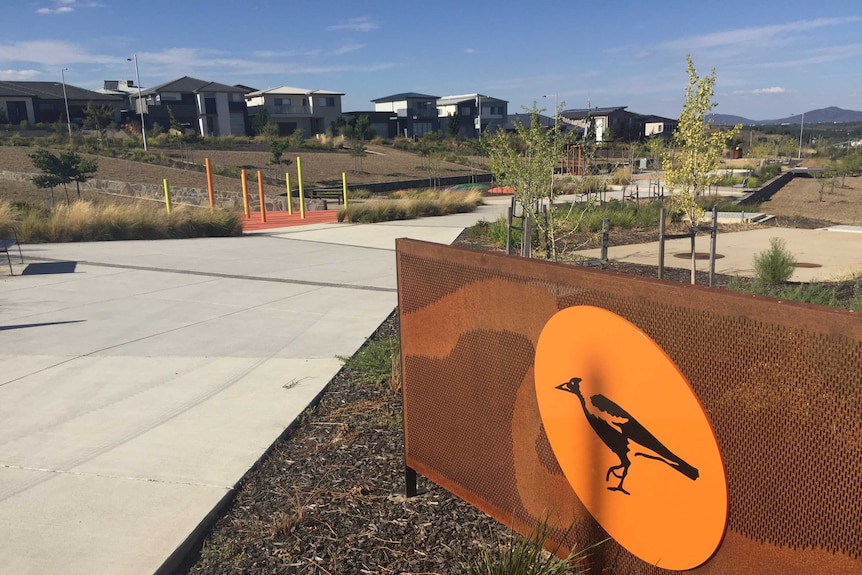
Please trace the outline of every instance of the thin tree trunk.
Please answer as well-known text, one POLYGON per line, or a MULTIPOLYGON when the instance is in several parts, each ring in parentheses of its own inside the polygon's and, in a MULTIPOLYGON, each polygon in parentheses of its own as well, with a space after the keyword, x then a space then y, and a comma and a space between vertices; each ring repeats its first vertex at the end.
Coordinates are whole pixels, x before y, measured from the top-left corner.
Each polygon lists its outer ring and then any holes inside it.
POLYGON ((64 192, 67 204, 67 206, 70 206, 70 201, 66 184, 63 184, 64 188, 64 192))

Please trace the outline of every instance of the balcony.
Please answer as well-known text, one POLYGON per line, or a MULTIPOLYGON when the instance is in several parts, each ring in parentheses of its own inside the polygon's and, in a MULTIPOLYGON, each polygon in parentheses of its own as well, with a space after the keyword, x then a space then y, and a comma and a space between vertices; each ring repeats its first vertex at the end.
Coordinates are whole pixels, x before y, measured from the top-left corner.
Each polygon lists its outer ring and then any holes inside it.
POLYGON ((268 112, 272 115, 311 115, 310 106, 282 105, 272 105, 268 107, 268 112))

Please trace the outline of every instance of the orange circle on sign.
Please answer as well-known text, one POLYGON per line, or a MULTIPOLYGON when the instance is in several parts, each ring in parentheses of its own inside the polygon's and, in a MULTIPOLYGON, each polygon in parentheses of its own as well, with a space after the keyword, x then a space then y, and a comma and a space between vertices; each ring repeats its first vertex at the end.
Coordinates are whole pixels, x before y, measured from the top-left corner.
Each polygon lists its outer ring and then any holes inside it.
POLYGON ((590 306, 577 306, 557 312, 544 327, 536 347, 535 384, 541 418, 553 451, 570 485, 593 517, 622 546, 651 565, 674 570, 692 569, 704 563, 718 548, 726 527, 728 497, 724 466, 714 433, 706 413, 688 382, 665 352, 635 325, 610 311, 590 306))

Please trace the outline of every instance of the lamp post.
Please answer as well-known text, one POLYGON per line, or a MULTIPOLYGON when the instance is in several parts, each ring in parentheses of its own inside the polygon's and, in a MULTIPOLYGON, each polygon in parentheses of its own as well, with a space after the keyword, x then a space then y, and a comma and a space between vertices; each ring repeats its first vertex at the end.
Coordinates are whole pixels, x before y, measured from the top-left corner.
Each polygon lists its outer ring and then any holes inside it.
MULTIPOLYGON (((551 193, 550 197, 553 198, 553 186, 556 163, 560 160, 557 151, 558 119, 558 102, 557 100, 558 96, 556 92, 554 95, 554 125, 553 142, 554 164, 551 171, 551 193)), ((543 95, 543 98, 547 98, 547 95, 543 95)))
POLYGON ((71 145, 72 138, 72 134, 68 101, 67 96, 65 78, 65 72, 69 68, 62 68, 61 73, 63 89, 64 98, 65 110, 67 118, 67 124, 70 141, 71 145))
POLYGON ((138 99, 136 103, 141 119, 141 130, 143 142, 143 147, 144 151, 148 150, 145 126, 143 106, 141 102, 141 88, 137 57, 135 53, 132 58, 127 58, 127 61, 134 61, 138 95, 138 99))
POLYGON ((801 121, 798 152, 798 158, 796 159, 801 159, 801 152, 803 136, 804 120, 804 111, 802 114, 801 121))

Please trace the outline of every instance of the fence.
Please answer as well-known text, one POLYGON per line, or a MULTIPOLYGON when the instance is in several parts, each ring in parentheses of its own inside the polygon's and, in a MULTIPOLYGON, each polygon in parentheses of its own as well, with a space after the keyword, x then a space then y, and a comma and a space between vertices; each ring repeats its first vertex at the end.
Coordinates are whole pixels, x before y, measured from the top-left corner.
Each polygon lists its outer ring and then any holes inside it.
MULTIPOLYGON (((406 459, 408 481, 418 472, 523 533, 548 514, 556 525, 552 539, 579 549, 615 536, 592 550, 588 561, 592 573, 667 574, 662 565, 693 569, 692 574, 790 574, 862 573, 862 319, 852 312, 414 241, 397 240, 406 459), (620 465, 606 466, 615 454, 597 440, 593 448, 561 455, 558 436, 554 444, 540 409, 541 393, 551 393, 554 401, 564 402, 562 391, 536 389, 540 362, 535 358, 541 336, 555 315, 574 306, 587 306, 631 324, 657 344, 661 357, 670 358, 702 408, 700 431, 706 421, 720 463, 710 471, 705 439, 703 451, 677 448, 696 434, 686 430, 662 435, 654 431, 668 424, 607 390, 584 401, 594 417, 605 416, 608 425, 629 430, 630 470, 620 456, 620 465), (694 499, 713 506, 711 526, 699 515, 677 522, 672 536, 663 537, 654 525, 686 509, 639 516, 633 507, 618 523, 665 546, 668 554, 682 552, 706 529, 716 551, 700 549, 701 556, 683 567, 642 551, 619 535, 611 506, 596 510, 593 500, 634 502, 648 472, 658 475, 673 499, 676 493, 713 481, 711 495, 694 499), (638 421, 682 458, 674 466, 670 455, 636 457, 633 426, 638 421), (597 484, 593 492, 576 493, 566 460, 576 459, 597 484)), ((639 375, 627 389, 657 409, 668 407, 659 393, 666 380, 651 384, 649 367, 641 364, 629 339, 612 337, 606 323, 586 322, 569 326, 572 340, 614 359, 612 369, 627 366, 639 375)), ((572 375, 601 379, 601 370, 596 367, 572 375)))

